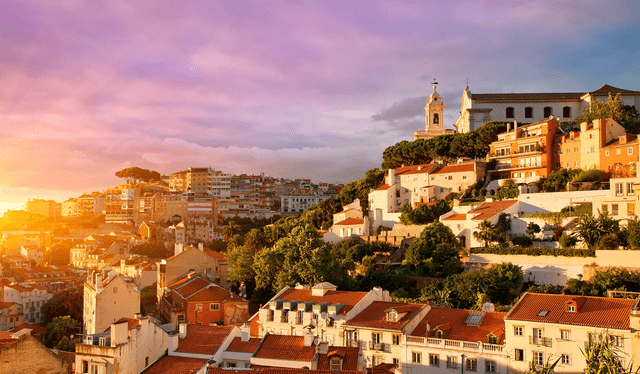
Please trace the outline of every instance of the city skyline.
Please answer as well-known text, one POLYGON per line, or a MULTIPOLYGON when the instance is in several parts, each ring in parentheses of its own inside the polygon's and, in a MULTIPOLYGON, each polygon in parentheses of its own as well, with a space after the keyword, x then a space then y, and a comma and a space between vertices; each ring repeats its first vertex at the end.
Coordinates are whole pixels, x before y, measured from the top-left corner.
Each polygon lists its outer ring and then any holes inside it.
POLYGON ((424 127, 424 105, 435 77, 445 104, 445 126, 450 129, 458 116, 461 95, 468 78, 471 92, 588 92, 604 84, 640 91, 638 39, 638 5, 628 2, 565 5, 561 3, 478 3, 416 4, 412 2, 331 2, 287 4, 272 2, 248 3, 156 2, 152 4, 61 2, 0 2, 1 69, 0 108, 2 148, 0 155, 0 211, 8 202, 21 204, 30 198, 62 199, 119 184, 115 171, 134 165, 167 174, 195 166, 208 166, 234 174, 263 172, 275 177, 310 178, 316 181, 346 183, 361 178, 368 169, 381 166, 383 150, 424 127))

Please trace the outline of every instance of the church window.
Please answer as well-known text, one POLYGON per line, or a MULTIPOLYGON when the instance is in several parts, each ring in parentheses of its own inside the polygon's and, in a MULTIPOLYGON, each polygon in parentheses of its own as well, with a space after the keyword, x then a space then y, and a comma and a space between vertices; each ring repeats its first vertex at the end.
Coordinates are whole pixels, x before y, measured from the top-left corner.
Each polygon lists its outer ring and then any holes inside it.
POLYGON ((506 110, 506 118, 514 118, 514 108, 512 107, 507 107, 506 110))
POLYGON ((533 108, 531 107, 526 107, 525 110, 525 118, 533 118, 533 108))
POLYGON ((544 117, 547 118, 551 116, 552 116, 553 112, 552 114, 552 108, 550 107, 544 107, 544 117))
POLYGON ((563 107, 563 117, 566 118, 570 118, 571 116, 571 107, 567 106, 563 107))
POLYGON ((436 112, 433 116, 433 124, 439 124, 439 114, 437 113, 436 112))

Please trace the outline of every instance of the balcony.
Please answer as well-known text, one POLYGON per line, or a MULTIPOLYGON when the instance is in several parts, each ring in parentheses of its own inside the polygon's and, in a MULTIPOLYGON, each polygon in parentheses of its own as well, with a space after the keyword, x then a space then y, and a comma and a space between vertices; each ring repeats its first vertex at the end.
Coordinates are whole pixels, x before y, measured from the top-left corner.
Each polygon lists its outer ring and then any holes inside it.
POLYGON ((473 352, 478 353, 489 352, 502 354, 505 350, 503 345, 478 342, 471 342, 455 340, 435 338, 418 337, 414 336, 407 336, 407 345, 413 345, 438 348, 442 349, 455 350, 463 352, 473 352))
POLYGON ((543 168, 547 166, 545 161, 541 161, 543 162, 533 162, 516 165, 504 164, 497 164, 495 168, 495 169, 488 171, 491 172, 507 170, 516 170, 532 168, 543 168))
POLYGON ((384 352, 389 353, 391 352, 390 345, 391 344, 385 343, 379 343, 369 342, 369 350, 384 352))
POLYGON ((546 152, 546 147, 538 145, 537 146, 528 148, 521 148, 516 151, 512 152, 508 148, 506 151, 500 150, 497 152, 489 154, 489 159, 509 158, 516 156, 520 157, 521 156, 525 156, 537 154, 541 154, 546 152))
POLYGON ((552 347, 552 339, 550 338, 541 337, 529 336, 529 340, 531 345, 534 345, 548 347, 552 347))

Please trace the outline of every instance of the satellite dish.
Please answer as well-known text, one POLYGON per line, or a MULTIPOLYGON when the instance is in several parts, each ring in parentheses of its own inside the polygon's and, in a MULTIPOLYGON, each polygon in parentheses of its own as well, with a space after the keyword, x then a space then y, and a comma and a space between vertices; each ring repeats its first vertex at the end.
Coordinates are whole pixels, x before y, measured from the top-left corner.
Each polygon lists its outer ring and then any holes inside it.
POLYGON ((317 338, 314 339, 314 344, 317 345, 319 344, 319 339, 317 338))

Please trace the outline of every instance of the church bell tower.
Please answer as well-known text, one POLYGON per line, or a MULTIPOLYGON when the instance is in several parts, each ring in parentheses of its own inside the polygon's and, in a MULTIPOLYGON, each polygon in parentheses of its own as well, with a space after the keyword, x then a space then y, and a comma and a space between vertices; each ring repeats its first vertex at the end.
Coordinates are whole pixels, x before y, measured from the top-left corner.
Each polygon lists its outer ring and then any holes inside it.
POLYGON ((442 101, 440 94, 436 90, 436 85, 434 85, 432 94, 430 95, 425 107, 426 119, 426 126, 425 131, 429 133, 440 133, 444 134, 444 110, 445 106, 442 101))

